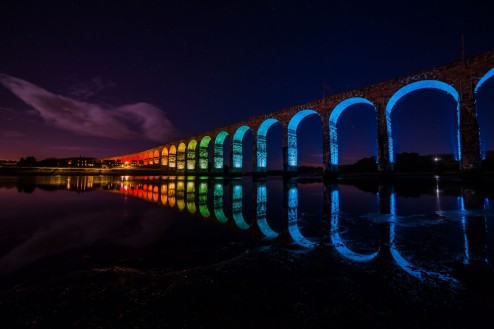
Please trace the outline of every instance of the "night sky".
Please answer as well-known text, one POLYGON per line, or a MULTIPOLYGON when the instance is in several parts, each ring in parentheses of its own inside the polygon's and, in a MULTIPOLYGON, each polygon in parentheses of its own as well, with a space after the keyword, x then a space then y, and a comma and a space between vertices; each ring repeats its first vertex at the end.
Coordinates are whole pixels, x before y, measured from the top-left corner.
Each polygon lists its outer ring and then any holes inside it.
MULTIPOLYGON (((494 49, 494 29, 491 6, 487 1, 369 1, 347 1, 217 1, 209 3, 205 1, 121 1, 117 2, 67 1, 3 1, 0 5, 0 159, 17 159, 30 155, 37 158, 82 156, 101 157, 132 153, 258 115, 397 77, 460 59, 462 32, 466 57, 494 49)), ((422 153, 453 153, 455 148, 455 104, 447 95, 438 91, 418 91, 398 104, 392 115, 396 152, 411 151, 422 153)), ((360 158, 376 154, 376 122, 372 107, 356 106, 341 115, 339 123, 341 163, 352 163, 360 158)), ((301 122, 299 164, 321 164, 321 123, 316 115, 301 122)), ((494 149, 494 82, 489 80, 480 91, 478 104, 483 148, 494 149)), ((276 127, 267 134, 274 141, 267 145, 279 151, 281 129, 276 127)))

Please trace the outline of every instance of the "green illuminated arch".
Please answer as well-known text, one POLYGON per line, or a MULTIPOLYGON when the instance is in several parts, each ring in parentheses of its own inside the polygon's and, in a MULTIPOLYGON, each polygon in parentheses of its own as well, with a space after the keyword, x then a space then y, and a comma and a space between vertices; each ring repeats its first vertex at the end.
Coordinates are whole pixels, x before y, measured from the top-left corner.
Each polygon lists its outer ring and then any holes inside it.
POLYGON ((185 160, 186 144, 184 143, 180 143, 177 150, 177 170, 182 171, 186 170, 185 169, 185 160))
POLYGON ((267 157, 266 136, 268 131, 271 126, 279 121, 273 118, 269 118, 260 125, 258 129, 256 141, 256 145, 257 171, 266 171, 267 165, 267 157))
POLYGON ((205 136, 201 139, 199 149, 199 162, 198 167, 199 171, 203 172, 207 172, 208 170, 209 159, 208 148, 211 138, 210 136, 205 136))
POLYGON ((196 151, 197 141, 193 139, 193 140, 190 141, 187 148, 187 170, 190 171, 194 171, 196 168, 196 151))
POLYGON ((214 168, 218 170, 219 170, 223 169, 224 165, 224 142, 226 138, 228 135, 228 133, 224 131, 220 131, 216 137, 214 147, 214 168))

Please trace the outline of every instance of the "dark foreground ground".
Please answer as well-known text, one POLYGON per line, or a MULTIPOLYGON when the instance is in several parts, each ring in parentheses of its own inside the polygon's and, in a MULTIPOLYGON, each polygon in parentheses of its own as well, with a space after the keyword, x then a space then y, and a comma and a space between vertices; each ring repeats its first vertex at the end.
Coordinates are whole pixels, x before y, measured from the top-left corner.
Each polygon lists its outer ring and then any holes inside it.
POLYGON ((494 314, 494 283, 492 269, 483 267, 468 273, 461 265, 457 265, 454 274, 463 281, 458 285, 436 282, 419 282, 383 258, 372 264, 351 265, 326 248, 304 251, 278 245, 253 247, 233 243, 220 247, 146 255, 134 255, 123 260, 116 266, 106 267, 87 259, 87 265, 71 270, 58 270, 56 263, 84 260, 84 253, 68 255, 63 259, 55 259, 17 275, 3 278, 0 296, 1 328, 251 328, 473 328, 483 322, 490 323, 494 314))

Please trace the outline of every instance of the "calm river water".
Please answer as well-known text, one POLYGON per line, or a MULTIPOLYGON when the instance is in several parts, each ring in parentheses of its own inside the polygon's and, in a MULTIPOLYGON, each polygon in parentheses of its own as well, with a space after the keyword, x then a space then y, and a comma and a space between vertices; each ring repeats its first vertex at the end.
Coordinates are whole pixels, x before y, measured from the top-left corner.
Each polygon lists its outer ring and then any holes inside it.
MULTIPOLYGON (((384 183, 373 180, 341 180, 333 184, 303 178, 286 181, 276 177, 253 181, 252 177, 236 178, 220 178, 165 176, 55 176, 38 177, 0 177, 0 267, 4 297, 23 302, 12 293, 18 287, 32 287, 33 283, 45 284, 47 279, 77 272, 117 268, 174 271, 216 264, 236 256, 255 251, 286 250, 296 255, 324 254, 341 264, 358 272, 359 280, 366 280, 366 275, 382 275, 381 279, 391 282, 398 277, 412 286, 457 290, 482 289, 472 281, 493 282, 491 265, 494 261, 494 186, 486 182, 467 182, 437 177, 405 179, 384 183)), ((39 322, 48 316, 29 309, 26 316, 39 322)), ((18 317, 7 323, 21 327, 24 323, 18 317)), ((450 312, 463 307, 461 302, 450 307, 450 312)), ((494 305, 492 300, 485 300, 485 306, 494 305)), ((310 279, 312 271, 305 274, 310 279)))

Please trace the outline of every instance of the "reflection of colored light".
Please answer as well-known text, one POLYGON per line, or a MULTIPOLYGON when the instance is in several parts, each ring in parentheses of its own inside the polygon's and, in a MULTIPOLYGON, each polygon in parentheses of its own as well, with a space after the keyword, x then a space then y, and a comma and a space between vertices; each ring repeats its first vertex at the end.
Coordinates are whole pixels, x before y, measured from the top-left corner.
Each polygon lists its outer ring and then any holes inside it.
POLYGON ((222 223, 227 223, 228 219, 224 213, 223 208, 223 184, 221 183, 215 183, 214 188, 214 210, 215 216, 218 221, 222 223))
POLYGON ((208 187, 207 182, 200 181, 199 186, 199 197, 198 195, 199 201, 199 210, 202 216, 206 218, 210 217, 210 213, 207 205, 208 195, 208 187))
POLYGON ((292 239, 296 244, 305 248, 311 248, 316 244, 309 240, 302 235, 298 227, 298 187, 291 187, 288 192, 288 230, 290 235, 292 239))
POLYGON ((343 240, 339 234, 339 214, 340 216, 339 207, 339 190, 334 188, 331 192, 331 240, 334 247, 342 256, 353 261, 358 262, 367 262, 372 260, 377 257, 379 251, 369 254, 363 254, 357 253, 348 248, 343 240))
POLYGON ((242 201, 243 203, 242 185, 240 184, 234 184, 233 187, 233 191, 232 196, 233 200, 232 205, 232 209, 233 217, 234 221, 239 228, 243 230, 247 230, 250 226, 245 220, 242 213, 242 201))

